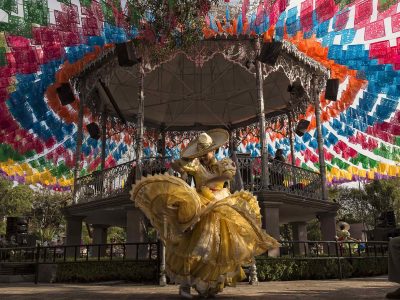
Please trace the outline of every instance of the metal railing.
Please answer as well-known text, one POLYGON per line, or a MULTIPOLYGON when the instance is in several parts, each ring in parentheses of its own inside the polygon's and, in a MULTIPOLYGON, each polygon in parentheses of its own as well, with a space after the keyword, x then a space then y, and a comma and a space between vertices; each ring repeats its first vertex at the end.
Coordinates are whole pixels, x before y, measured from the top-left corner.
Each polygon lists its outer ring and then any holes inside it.
POLYGON ((286 192, 290 194, 316 199, 322 199, 322 192, 321 188, 322 184, 322 179, 320 174, 306 169, 301 168, 276 160, 271 160, 267 162, 267 186, 263 186, 263 181, 261 177, 262 168, 261 157, 238 157, 238 167, 242 178, 244 189, 254 192, 262 190, 270 190, 286 192))
MULTIPOLYGON (((322 194, 321 188, 322 183, 320 174, 285 163, 275 160, 267 161, 268 186, 263 186, 261 175, 261 157, 238 157, 238 167, 243 181, 244 189, 254 192, 262 190, 269 190, 280 191, 304 197, 316 199, 322 199, 322 194)), ((77 179, 76 186, 76 203, 83 203, 91 201, 120 195, 128 192, 135 181, 136 161, 132 161, 101 171, 96 171, 89 175, 77 179)), ((142 176, 153 175, 159 173, 164 173, 170 170, 171 158, 147 158, 142 161, 142 176)))
POLYGON ((111 261, 128 261, 142 264, 151 265, 155 271, 154 276, 155 281, 157 281, 160 273, 161 257, 161 241, 150 243, 125 243, 79 245, 36 247, 24 247, 0 248, 0 263, 10 266, 16 263, 31 265, 35 265, 35 283, 38 283, 39 271, 39 264, 73 263, 111 261))
MULTIPOLYGON (((160 257, 161 242, 153 242, 151 243, 126 243, 104 244, 97 244, 62 246, 34 247, 24 247, 0 248, 0 262, 33 262, 44 263, 67 262, 99 261, 110 260, 159 261, 160 257)), ((281 247, 266 252, 266 253, 257 257, 261 259, 270 257, 293 258, 335 258, 339 257, 344 258, 367 257, 388 257, 388 241, 372 241, 364 242, 342 241, 280 241, 281 247)))
MULTIPOLYGON (((132 185, 135 181, 136 161, 135 160, 101 171, 97 171, 83 177, 78 178, 76 184, 76 193, 75 195, 77 203, 83 203, 99 199, 107 198, 113 196, 117 196, 124 193, 128 193, 132 185)), ((168 158, 147 158, 142 160, 142 176, 153 175, 159 173, 167 172, 169 168, 171 160, 168 158)))
POLYGON ((280 241, 281 245, 278 251, 274 250, 267 251, 266 253, 258 257, 260 259, 269 257, 294 258, 346 258, 369 257, 388 257, 388 241, 370 241, 366 242, 350 241, 280 241))
MULTIPOLYGON (((161 241, 150 243, 131 243, 99 244, 64 246, 0 248, 0 263, 11 265, 17 263, 35 264, 36 268, 35 281, 37 284, 39 264, 71 263, 78 263, 102 261, 131 261, 141 263, 145 263, 154 266, 154 279, 158 280, 159 276, 163 276, 162 257, 162 252, 161 241)), ((337 260, 339 279, 343 278, 341 260, 346 260, 376 258, 384 258, 388 256, 388 241, 382 241, 360 242, 336 241, 280 241, 281 247, 269 251, 255 258, 258 260, 279 259, 333 259, 337 260)))
POLYGON ((161 246, 160 242, 155 242, 151 243, 125 243, 79 245, 36 247, 24 247, 0 248, 0 262, 14 262, 37 263, 41 264, 46 263, 71 262, 123 260, 153 262, 159 263, 159 255, 161 246))

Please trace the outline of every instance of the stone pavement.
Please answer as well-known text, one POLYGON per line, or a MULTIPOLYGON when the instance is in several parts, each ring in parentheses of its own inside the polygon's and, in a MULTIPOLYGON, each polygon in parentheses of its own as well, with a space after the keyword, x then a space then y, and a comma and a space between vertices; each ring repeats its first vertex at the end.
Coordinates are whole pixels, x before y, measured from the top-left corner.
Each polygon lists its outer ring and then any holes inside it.
MULTIPOLYGON (((386 277, 373 277, 375 278, 347 279, 342 281, 336 280, 295 281, 281 282, 263 282, 256 286, 251 286, 247 284, 243 283, 234 288, 226 288, 223 293, 217 295, 217 299, 265 299, 269 300, 304 299, 337 299, 341 300, 352 299, 384 299, 385 294, 389 291, 393 290, 399 286, 388 282, 386 277)), ((13 284, 0 284, 0 299, 5 300, 13 299, 52 300, 80 299, 85 300, 122 299, 126 300, 131 299, 158 299, 165 300, 182 299, 177 296, 177 286, 171 285, 164 287, 123 283, 85 284, 40 284, 36 285, 29 283, 15 283, 13 284)))

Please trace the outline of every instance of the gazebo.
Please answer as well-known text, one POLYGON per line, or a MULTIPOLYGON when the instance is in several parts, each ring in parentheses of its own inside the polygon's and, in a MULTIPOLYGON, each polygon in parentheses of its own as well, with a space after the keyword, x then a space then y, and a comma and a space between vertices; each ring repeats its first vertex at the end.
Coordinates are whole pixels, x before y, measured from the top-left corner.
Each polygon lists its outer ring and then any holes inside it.
POLYGON ((150 48, 141 44, 134 47, 132 43, 121 44, 104 52, 71 80, 81 99, 79 111, 74 188, 74 203, 66 208, 67 226, 67 245, 80 244, 82 220, 94 226, 94 243, 105 243, 107 226, 119 226, 127 228, 127 242, 143 241, 145 219, 129 199, 129 192, 132 183, 143 175, 169 171, 170 158, 165 156, 165 142, 170 136, 192 137, 200 131, 221 126, 231 132, 230 152, 238 167, 238 174, 230 188, 248 189, 256 194, 262 208, 263 226, 273 236, 279 239, 279 225, 288 223, 292 224, 294 240, 307 240, 306 222, 316 217, 319 219, 324 240, 333 240, 335 236, 335 217, 338 205, 328 201, 327 196, 325 167, 320 119, 319 95, 325 86, 330 73, 325 67, 299 51, 288 41, 263 43, 258 35, 233 38, 217 38, 202 40, 188 51, 176 50, 155 61, 150 48), (295 156, 293 144, 295 123, 311 102, 315 108, 320 174, 294 166, 295 156), (105 122, 107 115, 117 117, 125 124, 131 122, 135 123, 135 160, 108 169, 104 169, 106 135, 105 122), (102 156, 101 170, 83 177, 78 177, 82 145, 85 107, 102 114, 101 134, 102 138, 102 156), (290 138, 291 146, 291 164, 270 160, 267 151, 266 129, 271 126, 286 131, 290 138), (260 157, 253 157, 237 154, 237 133, 246 126, 258 127, 260 134, 260 157), (160 156, 155 158, 143 156, 143 140, 144 128, 155 130, 159 138, 160 156), (131 55, 127 67, 125 54, 131 55))

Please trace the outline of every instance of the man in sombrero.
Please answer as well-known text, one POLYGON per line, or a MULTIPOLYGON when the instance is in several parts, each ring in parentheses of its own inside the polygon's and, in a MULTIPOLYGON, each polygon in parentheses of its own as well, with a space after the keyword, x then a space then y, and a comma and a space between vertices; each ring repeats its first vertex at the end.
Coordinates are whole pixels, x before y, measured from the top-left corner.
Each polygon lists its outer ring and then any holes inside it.
POLYGON ((261 215, 257 200, 250 192, 241 190, 232 194, 224 187, 224 183, 231 180, 237 171, 233 162, 227 158, 217 161, 214 155, 215 150, 227 143, 229 138, 228 131, 221 129, 214 129, 200 135, 188 144, 181 154, 181 158, 173 163, 173 168, 183 175, 188 174, 194 176, 195 188, 190 187, 186 182, 179 178, 168 175, 157 175, 140 180, 132 189, 131 198, 149 219, 154 227, 158 230, 166 248, 166 271, 172 281, 180 284, 180 295, 186 298, 191 298, 191 287, 204 297, 211 297, 222 291, 225 285, 233 285, 244 278, 243 265, 251 265, 254 261, 254 257, 272 248, 280 247, 278 242, 267 234, 261 228, 261 215))

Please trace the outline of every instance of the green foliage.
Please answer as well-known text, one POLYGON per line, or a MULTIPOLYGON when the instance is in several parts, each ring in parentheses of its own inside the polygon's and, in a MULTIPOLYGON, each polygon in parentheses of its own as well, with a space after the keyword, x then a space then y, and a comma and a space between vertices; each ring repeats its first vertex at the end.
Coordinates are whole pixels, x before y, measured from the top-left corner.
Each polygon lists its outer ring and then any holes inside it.
POLYGON ((379 180, 375 180, 358 188, 332 187, 329 192, 329 196, 331 200, 335 199, 341 206, 338 212, 338 219, 350 223, 363 223, 369 226, 376 226, 376 220, 382 213, 390 210, 394 210, 398 221, 400 217, 400 178, 393 178, 395 179, 379 180))
POLYGON ((341 187, 335 187, 329 190, 329 196, 331 200, 335 200, 341 206, 339 210, 337 219, 343 221, 350 223, 371 223, 374 218, 367 214, 370 209, 370 205, 367 198, 366 199, 365 191, 361 189, 341 187))
POLYGON ((58 193, 47 190, 41 190, 36 192, 35 192, 32 203, 32 208, 30 216, 31 218, 30 227, 38 236, 42 242, 49 241, 56 236, 60 236, 63 232, 65 227, 65 222, 61 210, 72 201, 71 194, 69 193, 58 193))
MULTIPOLYGON (((261 259, 257 260, 257 266, 258 280, 263 281, 288 280, 318 280, 339 278, 339 262, 337 258, 306 259, 274 258, 270 258, 268 259, 261 259)), ((362 257, 364 258, 343 259, 339 260, 343 278, 353 277, 374 276, 387 274, 387 258, 374 258, 362 257)))
POLYGON ((62 193, 45 190, 40 190, 34 191, 27 185, 19 185, 13 186, 13 183, 4 179, 0 179, 0 233, 4 234, 6 229, 5 222, 7 216, 25 217, 29 217, 29 231, 34 234, 42 241, 51 241, 56 235, 60 236, 63 232, 65 227, 63 215, 61 210, 72 201, 71 193, 62 193))
POLYGON ((123 228, 119 227, 110 227, 109 229, 108 227, 107 238, 107 243, 122 243, 126 242, 126 232, 123 228))
POLYGON ((375 180, 365 186, 365 196, 366 200, 370 205, 370 214, 374 216, 374 219, 378 218, 381 213, 391 210, 394 210, 398 219, 400 216, 400 181, 399 177, 394 179, 384 180, 375 180))
POLYGON ((9 181, 4 179, 0 179, 0 217, 11 216, 23 216, 27 214, 31 211, 32 205, 32 201, 34 193, 28 186, 24 185, 18 185, 13 188, 13 183, 9 181))
POLYGON ((307 225, 307 234, 308 240, 313 241, 318 241, 322 240, 322 235, 320 227, 320 221, 319 223, 318 219, 312 219, 307 225))
POLYGON ((85 224, 82 227, 82 243, 85 244, 91 244, 92 242, 92 237, 90 232, 90 228, 88 224, 87 223, 83 223, 85 224))
POLYGON ((280 226, 280 239, 283 241, 289 241, 293 240, 293 234, 291 226, 288 225, 290 224, 285 224, 280 226))
POLYGON ((101 261, 99 262, 64 263, 58 264, 57 273, 56 278, 57 282, 94 282, 99 281, 122 280, 145 283, 155 282, 158 281, 158 274, 156 262, 152 263, 144 262, 116 261, 101 261))
MULTIPOLYGON (((114 280, 123 280, 144 283, 157 282, 159 276, 156 263, 124 261, 88 261, 90 262, 70 263, 59 263, 57 270, 57 282, 90 282, 114 280)), ((257 259, 257 268, 258 278, 260 281, 295 280, 318 280, 339 278, 339 262, 337 258, 303 259, 277 258, 270 258, 266 259, 257 259)), ((361 257, 363 258, 341 259, 340 262, 343 278, 353 277, 374 276, 387 274, 387 258, 377 258, 361 257)))

